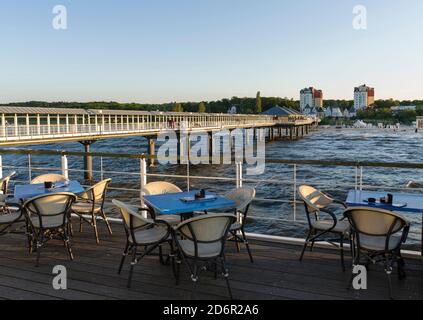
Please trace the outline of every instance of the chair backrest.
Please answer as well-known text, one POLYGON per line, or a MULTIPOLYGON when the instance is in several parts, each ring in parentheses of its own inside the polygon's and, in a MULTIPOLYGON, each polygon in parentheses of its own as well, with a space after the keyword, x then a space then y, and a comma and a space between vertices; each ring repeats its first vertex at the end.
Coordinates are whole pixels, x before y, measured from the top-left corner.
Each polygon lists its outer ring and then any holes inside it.
POLYGON ((105 179, 95 184, 82 193, 82 197, 83 199, 93 201, 97 203, 101 202, 105 203, 104 202, 106 196, 108 186, 112 180, 113 179, 105 179))
POLYGON ((176 231, 180 232, 184 238, 199 243, 213 243, 220 242, 224 243, 226 239, 229 229, 232 224, 236 219, 236 216, 229 214, 209 214, 206 215, 190 219, 183 222, 176 227, 176 231))
POLYGON ((75 201, 76 197, 73 193, 55 193, 53 194, 49 194, 43 195, 30 199, 25 202, 23 206, 26 213, 29 217, 33 215, 37 216, 39 220, 39 224, 41 228, 48 222, 48 226, 52 226, 51 222, 53 221, 57 224, 52 225, 56 227, 63 226, 66 222, 70 215, 70 209, 73 202, 75 201))
MULTIPOLYGON (((113 199, 112 202, 119 210, 125 226, 129 231, 132 227, 133 229, 149 225, 154 224, 154 220, 146 218, 139 214, 138 210, 139 209, 132 206, 115 199, 113 199)), ((143 209, 141 210, 145 210, 147 209, 143 209)))
POLYGON ((142 192, 146 195, 156 195, 172 193, 177 193, 182 192, 182 190, 174 184, 162 181, 158 182, 153 182, 149 183, 143 187, 142 192))
POLYGON ((31 181, 31 184, 38 184, 46 182, 54 182, 52 183, 66 181, 67 179, 63 175, 57 174, 44 174, 46 175, 42 175, 35 178, 31 181))
POLYGON ((308 213, 315 213, 333 203, 333 199, 329 197, 313 187, 307 185, 303 185, 298 188, 299 195, 304 202, 308 213))
POLYGON ((253 188, 245 187, 241 187, 243 188, 239 188, 232 190, 225 195, 225 197, 235 202, 236 204, 236 210, 239 212, 243 213, 244 216, 248 215, 247 214, 248 209, 251 203, 254 199, 256 194, 256 190, 253 188))
POLYGON ((366 235, 372 236, 387 237, 398 232, 410 224, 402 215, 389 211, 375 208, 363 207, 354 207, 346 210, 344 214, 349 220, 355 232, 366 235))
POLYGON ((1 179, 0 180, 0 190, 2 193, 2 194, 6 195, 8 194, 9 184, 11 178, 16 175, 16 172, 14 171, 10 173, 9 174, 9 175, 1 179))
MULTIPOLYGON (((131 239, 132 243, 137 244, 137 239, 135 235, 135 231, 145 229, 151 228, 155 226, 155 222, 154 220, 143 217, 143 215, 139 213, 139 211, 143 212, 151 213, 150 209, 146 208, 137 208, 127 204, 113 198, 112 203, 118 208, 124 223, 124 226, 127 237, 131 239)), ((170 229, 168 229, 168 234, 167 232, 166 237, 170 235, 170 229)))

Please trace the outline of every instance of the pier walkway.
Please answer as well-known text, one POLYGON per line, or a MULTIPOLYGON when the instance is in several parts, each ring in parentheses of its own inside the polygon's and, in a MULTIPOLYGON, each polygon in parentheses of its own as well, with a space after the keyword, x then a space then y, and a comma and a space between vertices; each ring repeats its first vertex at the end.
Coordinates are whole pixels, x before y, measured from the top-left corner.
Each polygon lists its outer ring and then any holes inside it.
POLYGON ((55 108, 36 108, 0 106, 0 146, 10 146, 55 143, 70 141, 92 141, 103 139, 136 136, 154 137, 164 130, 183 130, 189 132, 203 131, 210 132, 224 130, 263 128, 275 128, 269 131, 269 138, 273 139, 278 128, 276 135, 285 135, 293 139, 306 135, 315 123, 314 119, 299 115, 282 117, 276 117, 265 115, 243 115, 221 114, 134 111, 122 110, 95 110, 55 108))

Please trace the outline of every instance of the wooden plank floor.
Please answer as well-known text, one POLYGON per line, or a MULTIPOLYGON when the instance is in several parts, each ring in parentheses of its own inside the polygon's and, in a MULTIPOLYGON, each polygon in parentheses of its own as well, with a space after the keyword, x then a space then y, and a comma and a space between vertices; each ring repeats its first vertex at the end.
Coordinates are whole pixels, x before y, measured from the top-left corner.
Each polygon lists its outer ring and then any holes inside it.
MULTIPOLYGON (((116 274, 124 243, 123 227, 118 224, 113 224, 114 234, 110 237, 102 226, 101 231, 101 244, 96 246, 91 230, 86 226, 83 233, 76 233, 73 240, 74 261, 70 262, 61 242, 52 241, 43 249, 40 268, 35 267, 35 256, 28 256, 25 239, 22 235, 7 235, 0 238, 0 299, 167 299, 178 300, 191 298, 191 283, 189 275, 185 267, 181 267, 181 282, 179 286, 175 285, 171 267, 160 265, 157 256, 146 257, 136 266, 131 290, 126 288, 128 265, 127 263, 121 275, 116 274), (58 264, 66 266, 68 274, 68 290, 57 291, 52 288, 52 268, 58 264)), ((228 244, 227 256, 234 298, 242 300, 273 299, 388 299, 387 283, 385 275, 380 267, 374 266, 369 273, 368 290, 359 292, 346 290, 350 273, 341 271, 339 257, 336 250, 318 250, 312 253, 308 252, 303 263, 297 262, 301 247, 295 246, 258 242, 253 242, 251 246, 255 260, 254 264, 250 263, 246 252, 237 253, 232 242, 228 244)), ((404 282, 397 281, 396 272, 393 276, 395 299, 423 299, 423 263, 419 260, 407 260, 407 278, 404 282)), ((215 280, 212 274, 203 273, 197 287, 197 299, 224 299, 228 297, 224 279, 215 280)))

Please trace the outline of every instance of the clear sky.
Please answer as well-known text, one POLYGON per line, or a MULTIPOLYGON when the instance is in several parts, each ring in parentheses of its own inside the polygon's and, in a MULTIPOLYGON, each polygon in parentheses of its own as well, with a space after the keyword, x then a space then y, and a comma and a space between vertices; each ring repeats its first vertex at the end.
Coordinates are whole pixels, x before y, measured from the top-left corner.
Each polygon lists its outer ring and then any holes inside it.
POLYGON ((417 0, 147 0, 0 0, 0 103, 34 100, 55 101, 89 101, 98 100, 128 102, 156 102, 209 100, 235 96, 254 96, 259 89, 263 96, 280 96, 298 99, 300 89, 311 85, 324 90, 326 98, 352 99, 353 87, 364 83, 376 87, 376 98, 423 99, 423 1, 417 0), (57 31, 52 26, 53 8, 57 4, 65 5, 68 12, 68 30, 57 31), (358 31, 353 28, 353 8, 357 5, 366 5, 368 13, 368 29, 358 31))

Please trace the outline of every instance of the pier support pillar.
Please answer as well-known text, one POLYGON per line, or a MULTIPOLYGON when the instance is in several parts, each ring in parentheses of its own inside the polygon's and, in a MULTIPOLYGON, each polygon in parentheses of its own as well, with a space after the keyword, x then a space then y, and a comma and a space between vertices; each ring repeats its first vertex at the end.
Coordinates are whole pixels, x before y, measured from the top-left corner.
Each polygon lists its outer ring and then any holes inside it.
POLYGON ((155 142, 154 138, 148 138, 148 154, 151 158, 148 159, 149 168, 150 167, 154 167, 155 165, 155 157, 154 159, 155 153, 155 142))
POLYGON ((210 132, 208 134, 208 150, 210 163, 214 162, 213 161, 213 134, 214 133, 210 132))
POLYGON ((96 141, 80 141, 80 143, 84 146, 85 150, 84 163, 84 179, 87 181, 93 181, 93 170, 92 157, 90 154, 90 146, 96 141))

